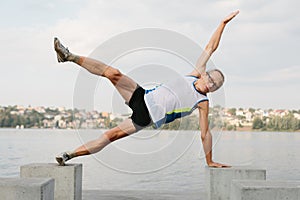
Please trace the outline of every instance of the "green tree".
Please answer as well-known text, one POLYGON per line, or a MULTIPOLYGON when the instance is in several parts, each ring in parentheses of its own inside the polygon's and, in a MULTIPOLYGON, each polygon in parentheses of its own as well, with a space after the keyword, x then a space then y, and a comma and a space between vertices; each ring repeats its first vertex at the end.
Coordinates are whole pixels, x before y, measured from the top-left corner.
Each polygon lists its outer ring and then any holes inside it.
POLYGON ((236 114, 236 108, 231 108, 228 110, 228 114, 229 113, 233 116, 237 115, 236 114))
POLYGON ((235 130, 236 130, 236 125, 228 125, 226 128, 228 131, 235 130))
POLYGON ((253 121, 252 128, 253 129, 260 129, 264 127, 264 123, 263 122, 259 117, 255 117, 253 121))
POLYGON ((299 120, 295 118, 293 118, 291 122, 291 130, 294 131, 295 131, 300 129, 300 120, 299 120))
POLYGON ((280 129, 280 118, 279 116, 275 116, 273 117, 272 117, 267 125, 268 128, 275 131, 279 131, 280 129))
POLYGON ((253 114, 255 111, 255 109, 253 108, 249 108, 249 112, 251 112, 253 114))

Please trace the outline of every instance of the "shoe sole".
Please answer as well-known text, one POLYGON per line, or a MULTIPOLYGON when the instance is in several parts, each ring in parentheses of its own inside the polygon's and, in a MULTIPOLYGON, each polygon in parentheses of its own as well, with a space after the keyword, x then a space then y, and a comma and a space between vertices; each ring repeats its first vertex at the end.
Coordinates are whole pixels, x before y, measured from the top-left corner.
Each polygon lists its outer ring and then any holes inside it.
POLYGON ((60 166, 65 166, 65 162, 64 162, 62 157, 56 157, 56 160, 60 166))
POLYGON ((54 47, 57 55, 57 59, 59 63, 61 62, 65 62, 66 60, 65 61, 64 57, 61 56, 57 51, 57 50, 60 45, 58 44, 61 44, 59 40, 56 38, 54 38, 54 47))
POLYGON ((57 52, 57 59, 59 63, 61 62, 65 62, 65 61, 57 52))

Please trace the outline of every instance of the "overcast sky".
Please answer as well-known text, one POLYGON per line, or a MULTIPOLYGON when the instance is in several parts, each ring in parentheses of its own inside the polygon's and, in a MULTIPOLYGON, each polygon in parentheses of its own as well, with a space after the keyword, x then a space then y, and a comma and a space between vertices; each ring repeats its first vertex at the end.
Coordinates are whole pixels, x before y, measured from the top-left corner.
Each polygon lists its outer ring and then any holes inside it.
MULTIPOLYGON (((219 48, 212 57, 212 62, 226 74, 225 92, 226 107, 239 107, 300 109, 300 62, 299 58, 300 40, 300 2, 296 0, 276 0, 270 1, 254 0, 250 1, 224 0, 213 1, 209 0, 166 1, 156 0, 92 0, 88 1, 76 0, 54 0, 50 1, 40 0, 13 0, 7 1, 1 0, 0 13, 1 20, 0 33, 1 72, 0 77, 1 92, 0 97, 0 105, 64 106, 68 108, 73 108, 73 94, 79 71, 79 67, 71 63, 58 64, 53 48, 53 37, 57 36, 74 52, 83 55, 89 55, 102 43, 119 34, 136 29, 152 27, 171 30, 184 35, 204 47, 221 19, 233 11, 239 9, 240 13, 225 29, 219 48)), ((94 99, 99 99, 96 108, 107 111, 111 111, 111 99, 103 95, 94 99)), ((103 91, 101 86, 97 88, 97 92, 105 94, 109 87, 103 84, 103 91)), ((163 62, 158 59, 157 63, 163 62)))

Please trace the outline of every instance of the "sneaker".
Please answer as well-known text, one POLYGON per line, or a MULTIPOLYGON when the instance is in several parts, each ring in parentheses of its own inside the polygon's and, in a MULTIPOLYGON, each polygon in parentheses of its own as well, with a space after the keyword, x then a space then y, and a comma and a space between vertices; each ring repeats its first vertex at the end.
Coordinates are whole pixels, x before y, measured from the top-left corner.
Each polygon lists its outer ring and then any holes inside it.
POLYGON ((54 47, 57 54, 57 58, 58 62, 64 62, 68 61, 68 58, 71 54, 69 50, 60 43, 59 39, 55 37, 54 40, 54 47))
POLYGON ((64 166, 66 161, 70 160, 70 155, 69 157, 68 153, 64 152, 60 154, 61 155, 56 156, 56 160, 59 164, 60 166, 64 166))

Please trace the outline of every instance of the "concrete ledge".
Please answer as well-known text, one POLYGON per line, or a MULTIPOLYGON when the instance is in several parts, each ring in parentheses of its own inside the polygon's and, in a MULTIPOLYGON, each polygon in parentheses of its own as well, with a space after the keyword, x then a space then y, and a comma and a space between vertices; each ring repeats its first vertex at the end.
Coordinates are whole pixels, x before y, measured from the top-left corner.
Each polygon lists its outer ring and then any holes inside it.
POLYGON ((205 172, 206 170, 205 178, 206 176, 206 190, 208 195, 208 199, 213 200, 229 200, 230 198, 231 184, 232 180, 236 179, 239 180, 247 179, 254 180, 266 180, 266 170, 262 169, 257 169, 252 167, 246 166, 248 167, 242 167, 220 168, 212 168, 206 167, 205 172))
POLYGON ((54 179, 46 178, 0 178, 0 199, 3 200, 53 200, 54 198, 54 179))
POLYGON ((184 191, 158 190, 84 190, 83 193, 83 200, 97 200, 101 199, 106 200, 182 200, 186 199, 191 200, 207 200, 205 193, 203 190, 191 191, 184 191))
POLYGON ((55 187, 54 194, 55 192, 54 199, 57 200, 82 200, 82 164, 69 164, 64 166, 60 166, 57 164, 38 163, 40 164, 32 164, 21 166, 21 177, 25 177, 29 178, 34 177, 49 177, 55 179, 55 187))
POLYGON ((232 180, 231 195, 231 200, 284 200, 295 200, 300 199, 300 181, 263 181, 243 180, 232 180))

